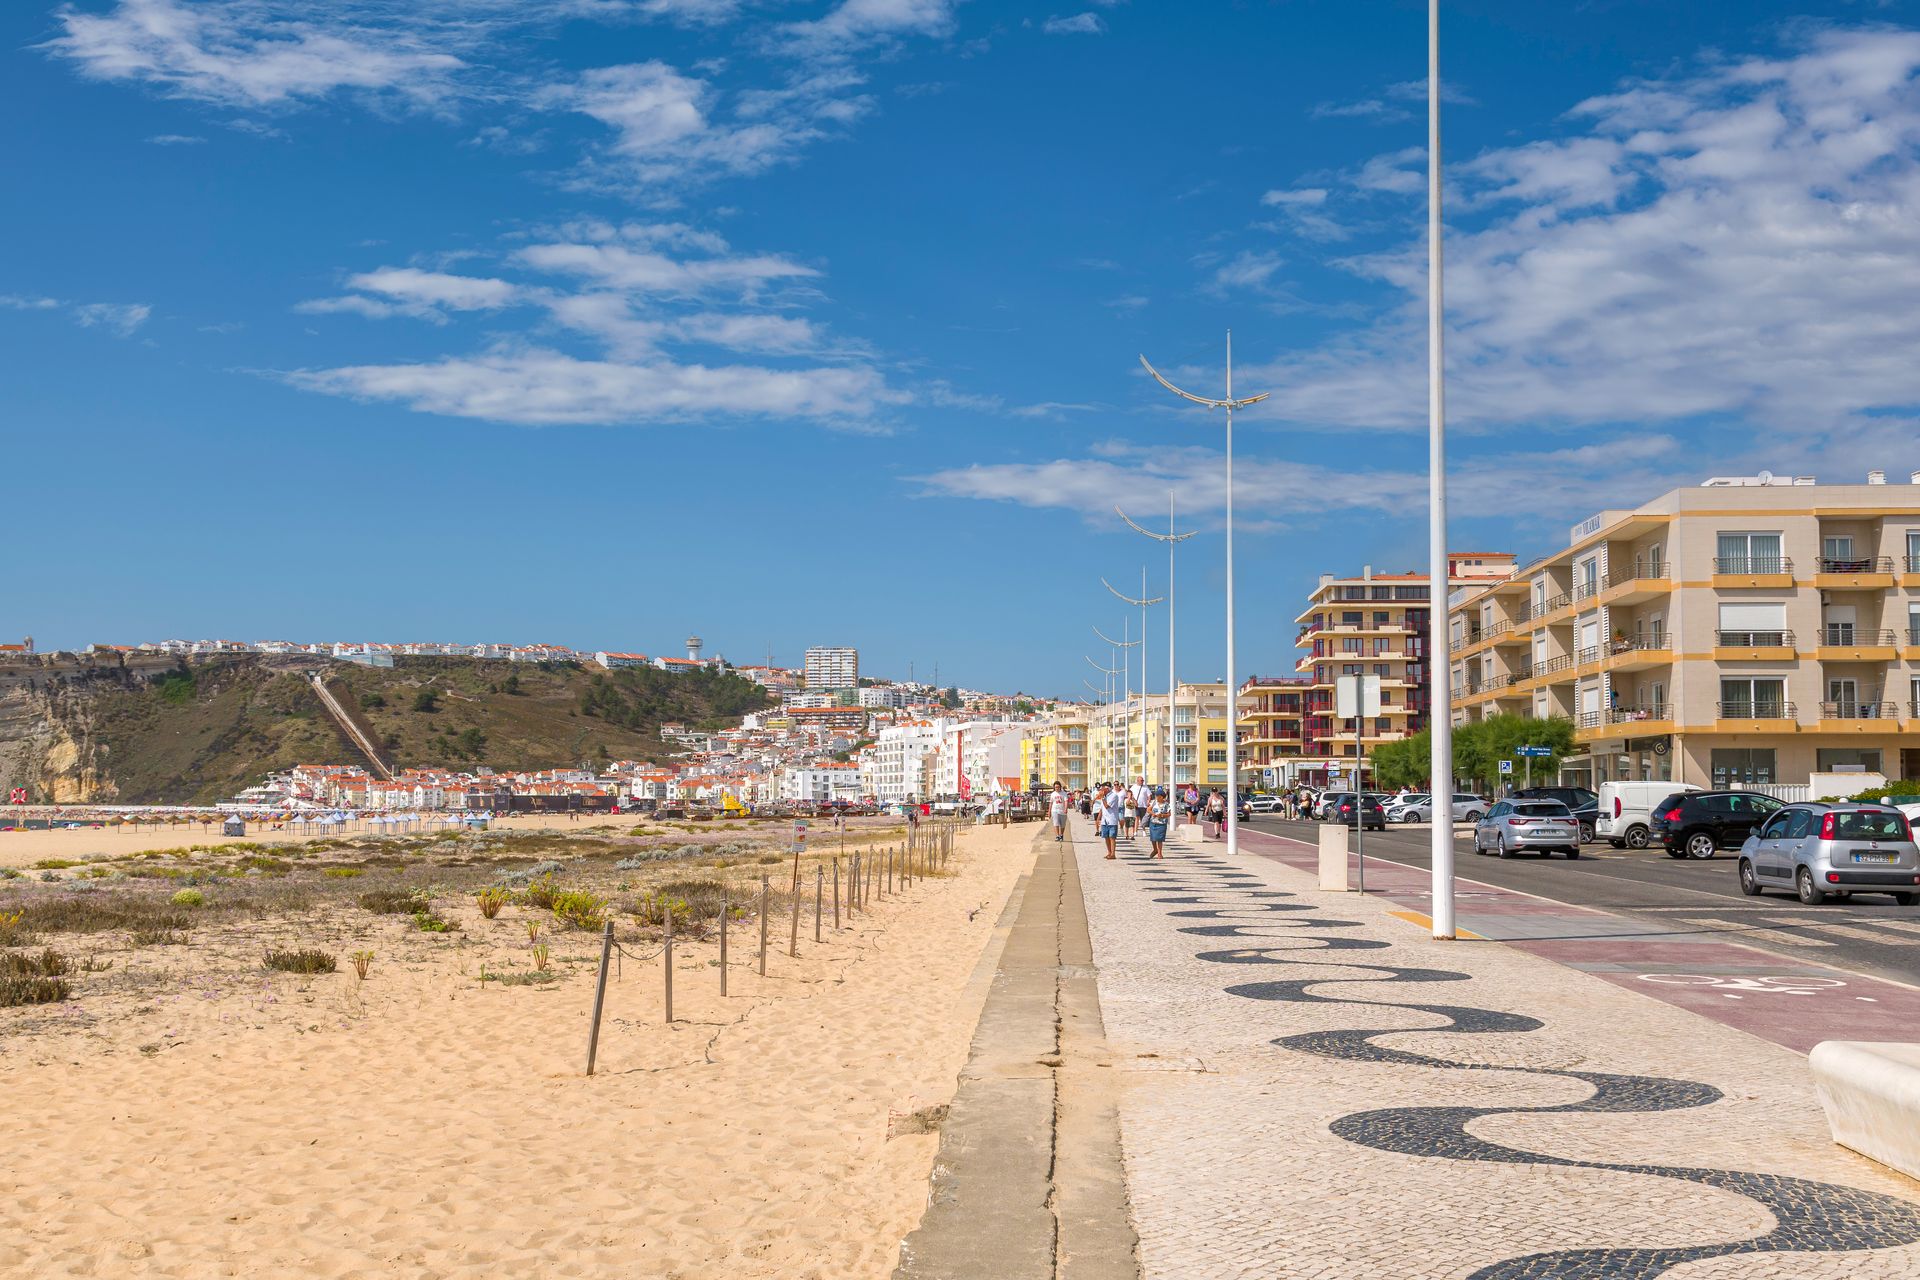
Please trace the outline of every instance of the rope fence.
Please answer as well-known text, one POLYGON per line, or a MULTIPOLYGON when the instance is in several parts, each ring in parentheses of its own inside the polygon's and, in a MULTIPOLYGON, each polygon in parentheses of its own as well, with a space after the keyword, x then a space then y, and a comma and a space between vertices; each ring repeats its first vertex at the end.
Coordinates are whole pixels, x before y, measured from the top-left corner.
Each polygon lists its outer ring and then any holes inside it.
MULTIPOLYGON (((841 855, 831 858, 831 898, 832 932, 837 935, 877 898, 898 897, 915 881, 946 870, 950 862, 959 828, 958 820, 936 819, 910 823, 905 843, 876 852, 861 850, 846 856, 846 875, 843 886, 841 855)), ((662 939, 660 947, 639 955, 616 941, 612 916, 605 921, 586 1054, 585 1075, 594 1075, 610 967, 629 957, 641 963, 663 956, 664 1021, 671 1026, 674 1018, 674 913, 669 905, 662 913, 662 939)), ((760 977, 767 976, 771 919, 771 876, 762 873, 757 898, 757 945, 754 963, 760 977)), ((734 908, 730 896, 722 894, 718 926, 719 996, 729 997, 729 924, 734 908)), ((803 901, 800 855, 796 849, 791 877, 788 957, 797 959, 803 901)), ((826 940, 827 866, 816 863, 813 934, 816 945, 826 940)))

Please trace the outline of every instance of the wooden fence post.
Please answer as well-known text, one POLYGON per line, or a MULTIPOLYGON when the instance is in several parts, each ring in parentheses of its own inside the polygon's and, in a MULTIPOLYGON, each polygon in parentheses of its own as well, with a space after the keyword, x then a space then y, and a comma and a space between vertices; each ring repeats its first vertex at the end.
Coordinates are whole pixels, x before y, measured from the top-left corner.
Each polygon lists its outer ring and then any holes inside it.
POLYGON ((837 933, 841 929, 840 908, 840 859, 836 856, 833 861, 833 917, 834 928, 837 933))
POLYGON ((721 905, 719 941, 720 994, 723 998, 727 995, 728 973, 728 918, 730 914, 730 906, 727 895, 724 890, 721 905))
POLYGON ((664 913, 665 924, 663 948, 664 966, 664 992, 665 1020, 670 1026, 673 1020, 673 926, 671 904, 664 913))
POLYGON ((815 937, 816 945, 822 941, 822 929, 824 886, 824 868, 816 863, 816 894, 815 937))
POLYGON ((768 934, 769 877, 763 874, 761 887, 759 919, 759 943, 758 970, 761 976, 765 976, 768 934))
POLYGON ((586 1075, 591 1076, 594 1072, 597 1055, 597 1045, 602 1016, 607 976, 613 941, 613 922, 610 917, 605 923, 603 934, 603 943, 595 994, 586 1063, 586 1075))

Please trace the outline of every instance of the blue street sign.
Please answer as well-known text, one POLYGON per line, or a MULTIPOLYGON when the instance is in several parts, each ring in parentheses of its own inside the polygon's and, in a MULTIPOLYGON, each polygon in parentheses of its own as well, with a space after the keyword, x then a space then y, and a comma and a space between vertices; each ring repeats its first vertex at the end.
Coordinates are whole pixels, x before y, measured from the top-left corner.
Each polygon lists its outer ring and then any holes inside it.
POLYGON ((1524 758, 1549 758, 1554 754, 1553 749, 1541 746, 1528 745, 1517 748, 1515 755, 1524 758))

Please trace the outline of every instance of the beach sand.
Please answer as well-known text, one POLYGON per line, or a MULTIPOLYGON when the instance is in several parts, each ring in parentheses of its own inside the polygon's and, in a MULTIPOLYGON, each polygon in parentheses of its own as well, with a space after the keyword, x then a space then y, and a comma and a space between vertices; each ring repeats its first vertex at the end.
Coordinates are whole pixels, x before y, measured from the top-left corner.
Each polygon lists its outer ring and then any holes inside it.
MULTIPOLYGON (((712 941, 676 948, 674 1025, 662 1025, 662 960, 625 959, 608 989, 597 1075, 582 1074, 598 936, 549 932, 560 981, 541 988, 478 982, 478 971, 527 972, 526 907, 484 921, 468 899, 447 905, 462 935, 410 935, 390 916, 356 921, 376 959, 360 985, 340 941, 341 972, 312 978, 265 972, 198 990, 190 979, 162 984, 159 992, 0 1012, 0 1090, 9 1101, 7 1158, 0 1162, 0 1256, 17 1276, 427 1276, 886 1277, 923 1207, 937 1132, 888 1134, 900 1117, 948 1102, 985 993, 969 980, 1016 880, 1032 866, 1034 826, 962 829, 951 878, 925 879, 815 947, 806 914, 798 961, 786 957, 787 920, 777 920, 766 979, 753 973, 753 927, 733 927, 729 998, 719 998, 712 941)), ((261 937, 225 938, 221 946, 286 945, 289 925, 260 922, 261 937)), ((192 969, 192 948, 153 948, 136 954, 192 969)))
MULTIPOLYGON (((46 858, 80 862, 152 850, 225 844, 244 840, 263 844, 296 843, 325 838, 376 836, 379 830, 364 823, 343 828, 316 828, 309 832, 292 823, 276 831, 266 824, 249 823, 244 837, 222 837, 218 824, 190 823, 172 824, 0 831, 0 868, 26 868, 46 858)), ((577 822, 552 815, 524 815, 493 820, 492 829, 512 831, 557 830, 574 834, 595 827, 622 832, 648 821, 643 815, 581 817, 577 822)), ((722 823, 703 824, 719 829, 722 823)))

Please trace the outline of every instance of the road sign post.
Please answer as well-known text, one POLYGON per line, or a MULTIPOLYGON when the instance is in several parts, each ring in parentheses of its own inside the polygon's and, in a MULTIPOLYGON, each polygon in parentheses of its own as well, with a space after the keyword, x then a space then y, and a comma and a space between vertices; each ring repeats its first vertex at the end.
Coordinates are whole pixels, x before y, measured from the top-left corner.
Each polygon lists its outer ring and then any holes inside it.
POLYGON ((1336 683, 1336 716, 1343 719, 1352 718, 1355 725, 1355 841, 1358 892, 1365 894, 1364 874, 1365 778, 1364 731, 1367 717, 1379 715, 1381 703, 1381 678, 1376 675, 1344 675, 1338 677, 1336 683))

